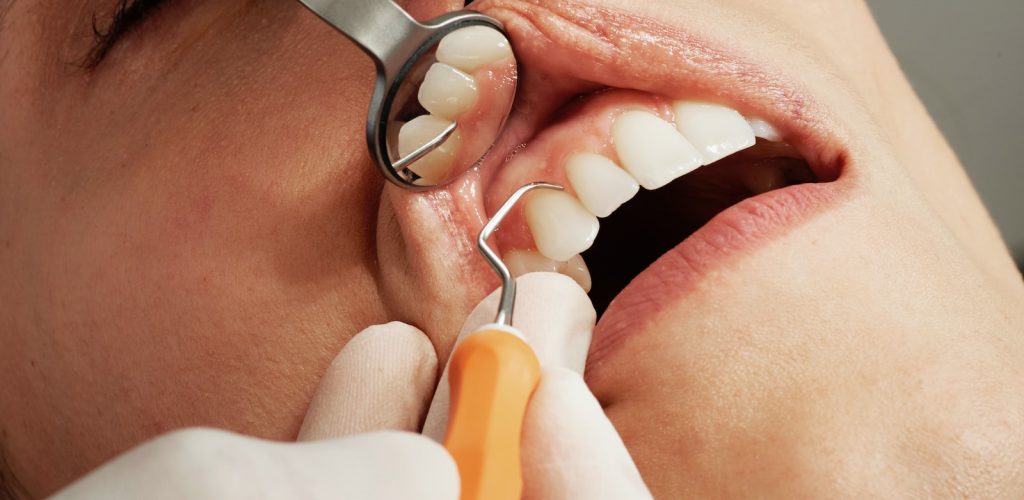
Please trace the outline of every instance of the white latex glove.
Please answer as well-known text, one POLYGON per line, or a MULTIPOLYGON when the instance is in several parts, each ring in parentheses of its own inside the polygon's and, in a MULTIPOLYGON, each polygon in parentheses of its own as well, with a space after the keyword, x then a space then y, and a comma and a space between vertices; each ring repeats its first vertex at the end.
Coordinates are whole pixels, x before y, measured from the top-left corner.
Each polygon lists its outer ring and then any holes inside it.
MULTIPOLYGON (((458 499, 458 471, 448 453, 436 442, 416 433, 433 395, 423 432, 439 441, 445 432, 448 402, 447 369, 434 394, 437 360, 428 338, 416 328, 397 322, 365 329, 345 346, 327 371, 310 406, 297 443, 270 442, 218 430, 192 429, 175 432, 145 443, 100 468, 56 495, 60 499, 160 498, 221 499, 280 498, 458 499)), ((523 440, 524 498, 648 499, 650 495, 622 442, 581 377, 595 319, 594 309, 583 291, 571 279, 557 274, 541 273, 520 277, 515 325, 525 333, 541 362, 543 376, 527 410, 523 440)), ((479 304, 462 329, 461 337, 493 319, 498 297, 497 291, 479 304)))
MULTIPOLYGON (((531 273, 517 279, 518 294, 512 324, 525 335, 540 361, 542 372, 539 384, 529 404, 523 430, 522 461, 524 480, 524 499, 631 499, 652 498, 622 441, 582 378, 596 317, 592 304, 584 291, 570 278, 556 273, 531 273)), ((446 366, 424 425, 424 434, 441 441, 445 433, 449 407, 448 370, 446 366)), ((499 299, 498 290, 479 304, 463 326, 458 341, 481 326, 493 321, 499 299)))

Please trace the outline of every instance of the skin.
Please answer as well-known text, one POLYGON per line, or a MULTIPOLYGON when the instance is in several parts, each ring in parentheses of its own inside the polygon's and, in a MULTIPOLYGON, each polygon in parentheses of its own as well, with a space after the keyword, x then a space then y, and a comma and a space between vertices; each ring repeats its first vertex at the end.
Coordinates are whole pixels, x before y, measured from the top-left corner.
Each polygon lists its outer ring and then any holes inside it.
MULTIPOLYGON (((407 194, 384 185, 361 147, 363 121, 373 79, 373 66, 355 47, 294 2, 181 2, 120 43, 94 71, 78 65, 90 48, 92 12, 110 12, 113 1, 7 0, 0 38, 0 437, 10 476, 32 497, 49 494, 108 459, 155 435, 187 426, 213 426, 271 439, 294 440, 318 380, 347 339, 368 325, 400 319, 427 332, 442 361, 468 310, 497 284, 469 244, 487 214, 476 174, 428 195, 407 194)), ((641 325, 587 377, 656 497, 695 496, 875 497, 911 496, 1015 497, 1024 491, 1024 340, 1024 288, 1011 260, 958 162, 906 82, 861 1, 835 0, 824 7, 784 1, 602 0, 586 5, 569 0, 546 3, 585 32, 595 26, 582 7, 594 6, 693 25, 728 47, 794 76, 827 114, 823 123, 851 166, 835 184, 843 196, 763 244, 743 250, 645 318, 641 325)), ((510 1, 476 4, 509 23, 527 18, 531 3, 510 1)), ((406 6, 419 19, 457 8, 461 3, 422 0, 406 6)), ((528 43, 526 28, 511 32, 513 45, 528 43)), ((526 93, 522 116, 539 116, 526 93)))

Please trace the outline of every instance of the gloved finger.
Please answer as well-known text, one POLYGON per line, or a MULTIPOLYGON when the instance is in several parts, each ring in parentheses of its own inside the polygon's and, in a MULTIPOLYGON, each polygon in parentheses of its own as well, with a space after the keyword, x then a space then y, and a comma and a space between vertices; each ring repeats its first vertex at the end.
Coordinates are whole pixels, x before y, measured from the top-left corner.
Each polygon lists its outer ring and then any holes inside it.
POLYGON ((579 373, 563 368, 548 368, 543 371, 540 383, 530 402, 524 423, 522 447, 522 460, 524 484, 524 499, 644 499, 652 497, 623 442, 579 373))
POLYGON ((123 498, 221 500, 240 500, 254 498, 303 498, 316 499, 355 498, 457 500, 459 488, 459 477, 452 457, 438 444, 418 434, 394 432, 369 433, 340 439, 301 443, 271 442, 214 429, 187 429, 162 436, 137 447, 80 479, 54 497, 64 500, 123 498))
POLYGON ((425 334, 414 327, 398 322, 368 327, 349 341, 335 359, 323 377, 308 410, 298 437, 299 441, 334 438, 359 433, 382 430, 418 431, 434 391, 437 374, 437 361, 435 351, 425 334))
MULTIPOLYGON (((555 273, 530 273, 517 279, 518 291, 513 325, 521 330, 534 350, 542 367, 563 367, 582 374, 590 344, 591 336, 596 320, 596 313, 587 295, 576 282, 564 275, 555 273)), ((443 440, 447 425, 449 405, 448 370, 447 365, 435 392, 422 433, 439 441, 443 440)), ((500 290, 496 290, 480 303, 468 317, 456 342, 456 346, 464 337, 486 324, 493 322, 499 300, 500 290)))

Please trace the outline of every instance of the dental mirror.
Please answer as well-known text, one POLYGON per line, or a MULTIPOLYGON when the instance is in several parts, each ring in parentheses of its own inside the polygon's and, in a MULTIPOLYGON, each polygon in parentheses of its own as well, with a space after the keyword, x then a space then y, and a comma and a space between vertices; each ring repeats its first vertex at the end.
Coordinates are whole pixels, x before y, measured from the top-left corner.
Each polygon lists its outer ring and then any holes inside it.
POLYGON ((501 22, 480 13, 466 10, 449 13, 423 23, 418 22, 391 0, 299 0, 302 4, 353 41, 374 60, 377 71, 376 84, 367 115, 366 138, 370 153, 384 177, 404 189, 421 190, 444 185, 478 164, 496 140, 511 109, 517 86, 517 66, 501 22))

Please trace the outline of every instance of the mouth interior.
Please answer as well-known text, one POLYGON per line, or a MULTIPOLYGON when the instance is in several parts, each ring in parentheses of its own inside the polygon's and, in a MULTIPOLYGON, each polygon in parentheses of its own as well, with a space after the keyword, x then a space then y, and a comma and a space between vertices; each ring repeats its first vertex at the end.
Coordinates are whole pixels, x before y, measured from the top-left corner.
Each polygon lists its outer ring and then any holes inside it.
POLYGON ((761 193, 794 185, 818 181, 806 161, 787 145, 759 140, 754 147, 698 169, 657 190, 651 191, 642 190, 637 196, 602 221, 600 233, 593 246, 583 255, 594 281, 590 297, 600 317, 614 298, 630 281, 664 254, 701 228, 717 214, 738 203, 761 193))

